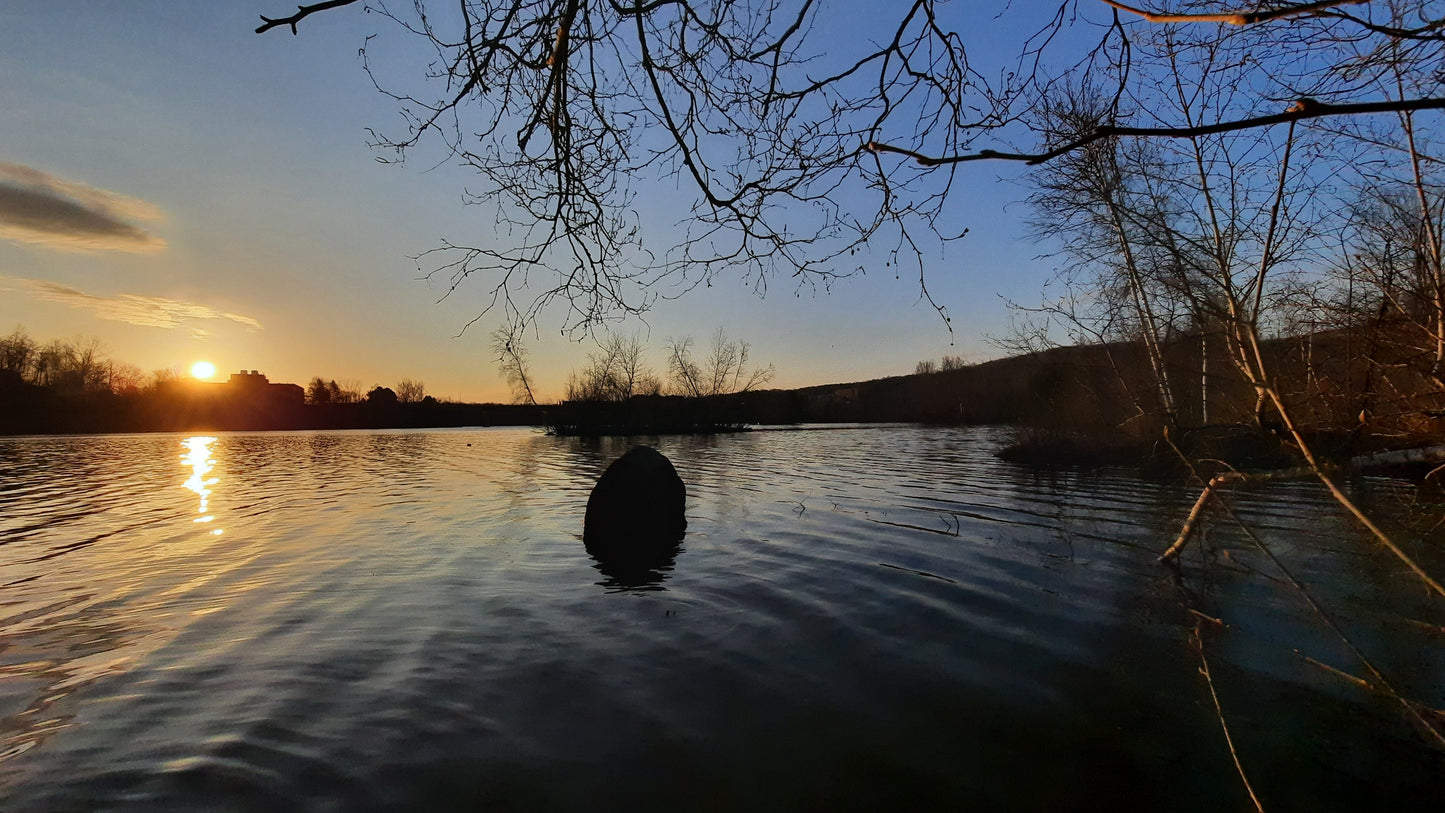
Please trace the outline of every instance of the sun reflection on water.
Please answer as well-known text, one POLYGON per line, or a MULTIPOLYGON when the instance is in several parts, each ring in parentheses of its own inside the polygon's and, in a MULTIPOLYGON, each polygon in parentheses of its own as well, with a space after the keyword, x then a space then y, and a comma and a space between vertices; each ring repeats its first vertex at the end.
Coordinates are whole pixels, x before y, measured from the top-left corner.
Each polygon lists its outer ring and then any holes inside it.
MULTIPOLYGON (((215 461, 211 456, 211 446, 218 439, 208 436, 196 436, 185 439, 182 444, 188 451, 181 456, 182 465, 190 468, 191 474, 183 486, 196 493, 199 499, 198 516, 192 521, 199 524, 212 523, 215 518, 209 511, 209 498, 212 492, 210 487, 218 483, 218 477, 206 477, 214 469, 215 461)), ((220 529, 212 529, 211 534, 219 536, 224 532, 220 529)))

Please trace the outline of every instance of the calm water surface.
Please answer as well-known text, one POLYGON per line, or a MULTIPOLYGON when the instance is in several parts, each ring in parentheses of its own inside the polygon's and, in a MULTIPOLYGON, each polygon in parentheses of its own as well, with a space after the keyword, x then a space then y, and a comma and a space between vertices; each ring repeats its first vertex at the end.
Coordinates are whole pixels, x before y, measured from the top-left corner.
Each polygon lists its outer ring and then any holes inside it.
MULTIPOLYGON (((1445 793, 1445 759, 1399 704, 1320 666, 1368 677, 1360 662, 1246 537, 1220 523, 1175 574, 1154 564, 1198 492, 1114 472, 1037 474, 996 460, 997 429, 875 428, 758 431, 724 438, 648 438, 673 460, 688 486, 688 534, 670 569, 621 583, 584 553, 580 523, 591 483, 630 441, 561 439, 521 430, 0 438, 0 807, 14 810, 485 807, 508 809, 716 809, 1241 810, 1249 806, 1191 641, 1198 611, 1226 622, 1202 639, 1216 690, 1243 766, 1267 810, 1437 809, 1445 793)), ((1404 696, 1445 708, 1445 613, 1399 565, 1357 532, 1314 486, 1285 484, 1238 495, 1238 511, 1404 696)), ((1378 480, 1362 496, 1399 519, 1395 530, 1432 573, 1445 573, 1440 532, 1409 525, 1407 486, 1378 480)))

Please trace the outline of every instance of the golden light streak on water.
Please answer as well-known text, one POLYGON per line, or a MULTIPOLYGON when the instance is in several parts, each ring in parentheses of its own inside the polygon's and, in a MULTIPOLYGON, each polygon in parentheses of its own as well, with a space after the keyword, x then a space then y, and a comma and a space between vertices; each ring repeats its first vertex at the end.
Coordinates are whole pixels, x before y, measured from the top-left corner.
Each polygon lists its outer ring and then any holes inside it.
MULTIPOLYGON (((199 503, 197 512, 200 516, 194 519, 194 523, 212 523, 216 518, 209 513, 209 498, 212 492, 210 487, 220 482, 218 477, 205 477, 214 469, 215 461, 211 455, 211 447, 218 439, 208 436, 194 436, 183 440, 182 444, 188 451, 181 456, 182 465, 190 469, 191 473, 183 485, 198 495, 199 503)), ((212 535, 222 535, 223 530, 218 528, 211 531, 212 535)))

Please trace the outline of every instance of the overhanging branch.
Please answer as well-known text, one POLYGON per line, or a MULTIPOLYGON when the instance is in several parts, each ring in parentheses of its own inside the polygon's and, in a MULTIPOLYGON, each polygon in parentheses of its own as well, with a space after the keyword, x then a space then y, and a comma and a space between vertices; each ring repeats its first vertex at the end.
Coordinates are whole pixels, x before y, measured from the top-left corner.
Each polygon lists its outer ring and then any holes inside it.
POLYGON ((912 157, 920 166, 933 167, 982 160, 1001 160, 1022 162, 1031 165, 1038 165, 1104 138, 1119 136, 1166 138, 1189 138, 1329 116, 1440 109, 1445 109, 1445 97, 1407 100, 1342 104, 1328 104, 1312 99, 1300 99, 1284 113, 1182 128, 1154 128, 1101 125, 1088 134, 1046 152, 1038 153, 1012 153, 989 150, 952 156, 933 157, 902 147, 874 141, 864 143, 864 149, 877 153, 894 153, 912 157))
POLYGON ((1137 15, 1149 22, 1158 23, 1205 23, 1212 22, 1241 26, 1276 20, 1321 13, 1340 6, 1365 4, 1370 0, 1319 0, 1315 2, 1250 12, 1230 12, 1209 14, 1152 12, 1127 5, 1116 0, 1100 0, 1105 4, 1115 9, 1137 15))
POLYGON ((303 19, 311 14, 335 8, 353 4, 357 0, 327 0, 308 6, 302 5, 298 6, 298 12, 288 17, 272 19, 261 15, 263 22, 254 32, 258 34, 264 33, 272 28, 285 25, 291 28, 293 35, 297 34, 297 24, 303 19))

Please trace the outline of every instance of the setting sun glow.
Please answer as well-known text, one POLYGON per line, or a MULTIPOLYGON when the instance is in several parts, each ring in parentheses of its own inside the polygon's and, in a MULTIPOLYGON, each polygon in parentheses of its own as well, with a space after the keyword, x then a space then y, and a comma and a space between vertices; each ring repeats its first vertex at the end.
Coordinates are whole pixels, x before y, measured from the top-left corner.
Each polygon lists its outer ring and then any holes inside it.
POLYGON ((193 377, 200 380, 208 380, 214 376, 216 371, 214 364, 206 361, 197 361, 191 368, 190 372, 193 377))

